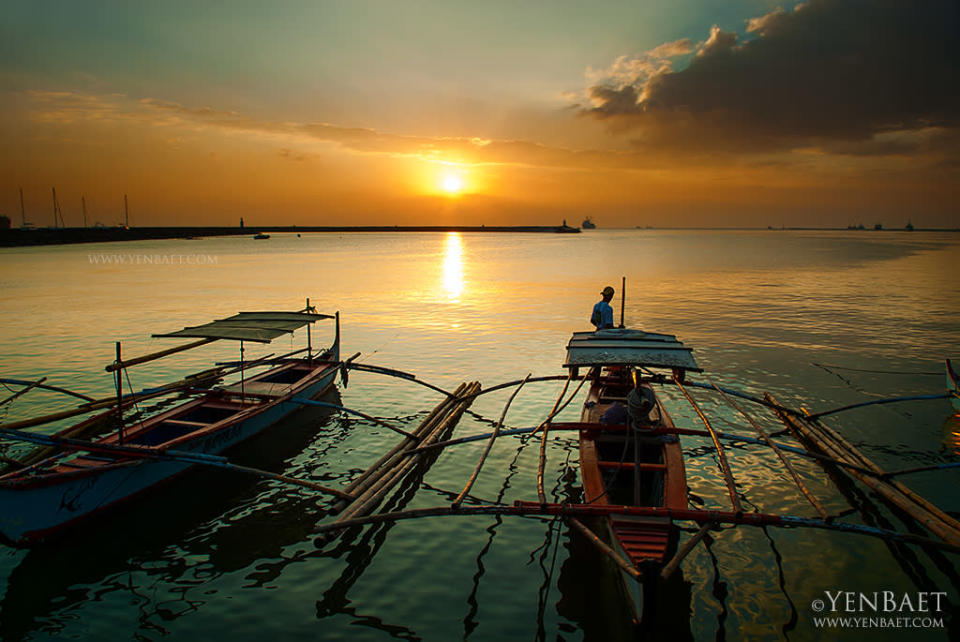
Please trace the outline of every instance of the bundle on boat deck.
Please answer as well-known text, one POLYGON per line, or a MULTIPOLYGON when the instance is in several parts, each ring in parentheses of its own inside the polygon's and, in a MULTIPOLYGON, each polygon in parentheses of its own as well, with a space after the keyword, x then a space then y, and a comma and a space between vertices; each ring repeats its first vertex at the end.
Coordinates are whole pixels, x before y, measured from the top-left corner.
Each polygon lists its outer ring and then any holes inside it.
POLYGON ((419 466, 436 455, 427 451, 414 450, 441 441, 448 437, 481 388, 478 382, 462 383, 451 395, 436 406, 412 433, 413 437, 406 437, 342 490, 354 496, 352 501, 341 501, 334 507, 334 511, 341 511, 332 525, 372 513, 388 493, 419 466))

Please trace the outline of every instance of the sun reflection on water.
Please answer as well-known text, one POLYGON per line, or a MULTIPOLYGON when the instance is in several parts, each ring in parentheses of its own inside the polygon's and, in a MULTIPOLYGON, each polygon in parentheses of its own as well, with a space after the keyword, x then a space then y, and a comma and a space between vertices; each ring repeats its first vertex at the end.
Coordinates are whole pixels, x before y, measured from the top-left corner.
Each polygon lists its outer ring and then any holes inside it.
POLYGON ((461 236, 458 232, 449 232, 446 237, 445 249, 443 259, 443 288, 450 301, 459 301, 464 289, 463 262, 463 250, 461 236))

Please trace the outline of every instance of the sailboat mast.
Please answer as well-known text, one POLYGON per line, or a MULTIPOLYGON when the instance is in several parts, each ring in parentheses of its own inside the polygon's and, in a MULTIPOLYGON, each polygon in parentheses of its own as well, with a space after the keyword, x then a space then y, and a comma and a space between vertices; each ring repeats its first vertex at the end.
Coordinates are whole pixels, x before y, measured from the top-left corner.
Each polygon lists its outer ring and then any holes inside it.
POLYGON ((21 210, 21 218, 22 220, 21 227, 26 229, 25 211, 23 193, 22 187, 19 190, 21 210))
POLYGON ((52 187, 53 209, 53 226, 55 230, 57 227, 57 204, 55 188, 56 187, 52 187))
POLYGON ((125 193, 124 198, 124 205, 125 223, 125 227, 129 227, 129 220, 128 203, 127 196, 125 193))
POLYGON ((83 226, 87 228, 87 220, 86 211, 85 198, 83 195, 81 198, 82 209, 83 221, 83 226))

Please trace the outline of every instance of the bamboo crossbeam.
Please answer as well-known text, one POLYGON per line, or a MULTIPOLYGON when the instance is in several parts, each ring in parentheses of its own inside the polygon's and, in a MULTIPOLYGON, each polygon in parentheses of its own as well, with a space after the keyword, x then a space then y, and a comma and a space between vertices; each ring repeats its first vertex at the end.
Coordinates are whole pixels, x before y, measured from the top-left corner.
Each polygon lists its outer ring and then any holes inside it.
POLYGON ((219 340, 215 338, 208 338, 199 340, 191 343, 159 351, 124 361, 116 362, 110 364, 105 367, 105 371, 109 372, 113 372, 135 365, 151 361, 173 354, 205 345, 219 340))
POLYGON ((681 383, 677 380, 675 383, 679 389, 700 417, 709 432, 719 459, 733 508, 736 513, 741 513, 742 509, 734 481, 725 452, 720 443, 716 432, 705 415, 681 383))
POLYGON ((890 541, 896 541, 930 547, 951 552, 960 552, 960 545, 909 533, 903 533, 876 527, 786 515, 776 515, 757 513, 735 513, 723 511, 634 506, 586 504, 541 504, 537 502, 517 502, 512 506, 495 505, 463 506, 455 510, 448 505, 377 514, 315 526, 313 532, 319 534, 360 526, 431 517, 482 515, 508 515, 526 517, 551 516, 558 515, 564 517, 585 517, 609 515, 625 515, 668 518, 678 521, 690 521, 701 524, 711 522, 753 526, 768 526, 786 528, 802 527, 870 536, 890 541))
POLYGON ((703 538, 709 530, 717 525, 715 522, 704 522, 698 532, 688 539, 667 564, 663 566, 660 572, 661 579, 666 580, 673 574, 683 560, 703 538))
POLYGON ((530 373, 521 382, 509 397, 484 449, 478 462, 471 476, 460 493, 450 505, 455 508, 460 506, 475 482, 496 438, 497 438, 506 416, 508 410, 514 399, 530 377, 530 373))
POLYGON ((635 580, 642 581, 643 575, 636 567, 613 549, 591 530, 579 520, 575 518, 568 518, 566 521, 579 531, 589 542, 635 580))
POLYGON ((808 422, 793 416, 778 413, 781 419, 796 436, 807 441, 832 457, 846 462, 856 462, 873 471, 876 476, 863 475, 854 470, 848 473, 869 487, 889 503, 903 511, 947 543, 956 546, 960 546, 960 523, 897 481, 887 481, 876 478, 884 474, 881 468, 867 458, 841 436, 819 422, 808 422))
POLYGON ((811 504, 822 518, 826 519, 828 514, 820 502, 807 487, 795 468, 777 444, 773 441, 762 427, 738 404, 728 395, 715 384, 711 382, 727 403, 739 412, 752 426, 768 446, 772 449, 794 481, 800 491, 811 504))

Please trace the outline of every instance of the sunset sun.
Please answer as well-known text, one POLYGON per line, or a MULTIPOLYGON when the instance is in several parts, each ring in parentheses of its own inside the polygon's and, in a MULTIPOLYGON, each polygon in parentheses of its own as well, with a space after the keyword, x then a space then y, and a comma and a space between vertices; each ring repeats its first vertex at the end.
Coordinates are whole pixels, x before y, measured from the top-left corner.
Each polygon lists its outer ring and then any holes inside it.
POLYGON ((461 193, 464 188, 464 184, 463 179, 459 176, 454 174, 450 174, 443 177, 441 185, 444 192, 450 195, 456 195, 461 193))

